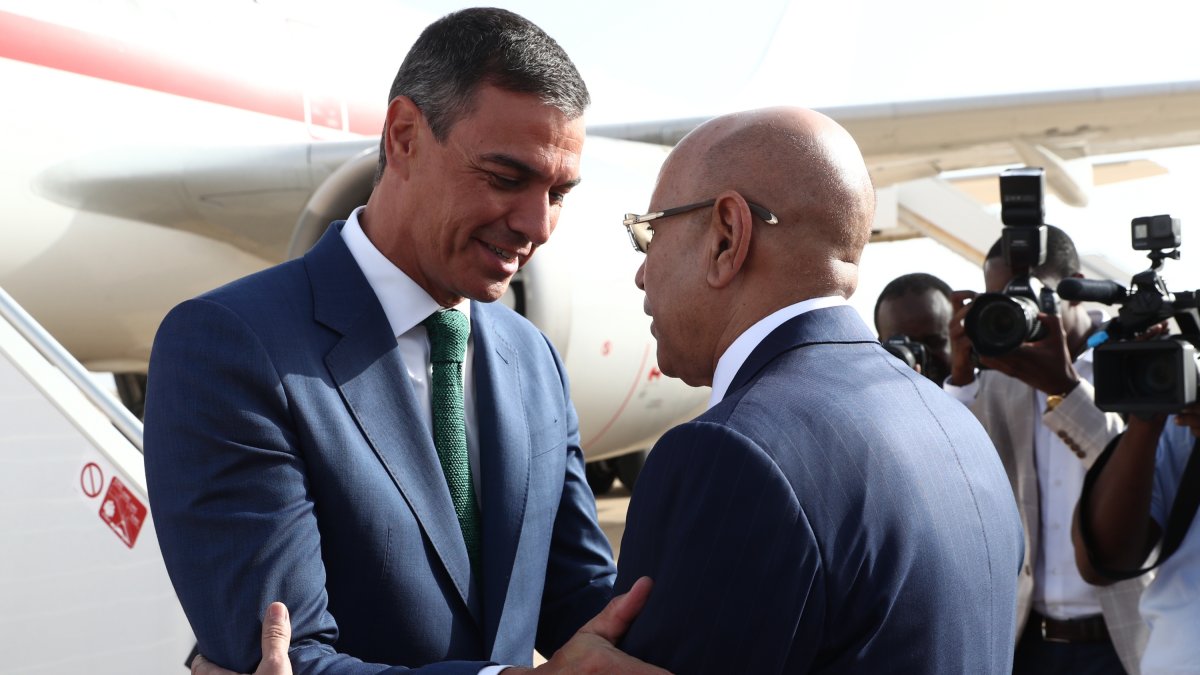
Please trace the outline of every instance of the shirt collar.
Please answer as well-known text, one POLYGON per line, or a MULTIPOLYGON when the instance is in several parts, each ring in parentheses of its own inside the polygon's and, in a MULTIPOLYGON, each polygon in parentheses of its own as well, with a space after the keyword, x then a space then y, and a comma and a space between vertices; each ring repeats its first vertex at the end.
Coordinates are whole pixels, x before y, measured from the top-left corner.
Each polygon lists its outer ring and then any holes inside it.
MULTIPOLYGON (((358 216, 365 207, 360 206, 351 213, 342 229, 341 234, 352 256, 362 271, 380 303, 391 326, 394 335, 399 337, 421 323, 426 317, 443 308, 428 293, 379 251, 362 230, 358 216)), ((454 308, 464 313, 470 320, 470 301, 465 299, 454 308)))
POLYGON ((773 330, 792 318, 816 309, 845 305, 847 301, 842 296, 828 296, 801 301, 778 310, 757 322, 739 336, 720 357, 714 373, 712 389, 708 407, 713 407, 724 398, 733 379, 751 353, 773 330))

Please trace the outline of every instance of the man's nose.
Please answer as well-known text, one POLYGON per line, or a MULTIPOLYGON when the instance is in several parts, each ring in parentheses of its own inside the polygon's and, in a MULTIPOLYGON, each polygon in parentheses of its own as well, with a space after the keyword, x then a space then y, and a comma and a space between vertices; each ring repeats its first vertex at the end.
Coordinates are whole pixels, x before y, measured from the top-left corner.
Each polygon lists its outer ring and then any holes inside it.
POLYGON ((640 290, 645 291, 644 283, 645 269, 646 262, 644 258, 642 262, 639 266, 635 274, 635 284, 640 290))
POLYGON ((546 195, 533 195, 523 200, 517 211, 510 218, 510 228, 522 235, 536 247, 545 244, 549 239, 555 227, 559 212, 559 207, 551 205, 546 195))

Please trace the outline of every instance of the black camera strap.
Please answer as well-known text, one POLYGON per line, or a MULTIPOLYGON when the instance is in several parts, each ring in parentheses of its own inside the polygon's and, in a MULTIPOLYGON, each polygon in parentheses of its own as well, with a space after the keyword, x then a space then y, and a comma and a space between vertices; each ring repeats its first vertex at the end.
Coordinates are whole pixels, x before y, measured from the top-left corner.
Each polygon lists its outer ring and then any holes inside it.
POLYGON ((1087 512, 1087 507, 1094 484, 1109 459, 1123 433, 1111 440, 1086 475, 1079 501, 1079 528, 1089 561, 1094 569, 1104 576, 1116 580, 1123 580, 1137 577, 1154 569, 1165 562, 1180 546, 1190 527, 1200 503, 1200 439, 1196 440, 1182 476, 1162 537, 1159 556, 1153 564, 1141 569, 1129 571, 1113 570, 1098 564, 1093 553, 1093 538, 1087 518, 1082 515, 1087 512))

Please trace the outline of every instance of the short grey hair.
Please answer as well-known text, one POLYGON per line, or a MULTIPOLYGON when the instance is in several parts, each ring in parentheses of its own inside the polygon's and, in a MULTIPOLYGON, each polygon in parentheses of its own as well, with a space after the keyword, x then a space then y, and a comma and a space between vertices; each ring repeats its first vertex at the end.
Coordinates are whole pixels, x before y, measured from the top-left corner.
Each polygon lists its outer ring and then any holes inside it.
MULTIPOLYGON (((512 12, 496 8, 472 8, 449 14, 426 27, 409 51, 394 80, 388 99, 389 103, 399 96, 408 96, 421 111, 438 141, 444 141, 455 123, 472 112, 475 94, 480 84, 488 84, 511 92, 537 95, 544 103, 558 109, 570 120, 580 117, 590 102, 590 96, 583 80, 573 63, 559 44, 532 22, 512 12)), ((386 165, 386 156, 381 138, 380 157, 375 180, 379 181, 386 165)))

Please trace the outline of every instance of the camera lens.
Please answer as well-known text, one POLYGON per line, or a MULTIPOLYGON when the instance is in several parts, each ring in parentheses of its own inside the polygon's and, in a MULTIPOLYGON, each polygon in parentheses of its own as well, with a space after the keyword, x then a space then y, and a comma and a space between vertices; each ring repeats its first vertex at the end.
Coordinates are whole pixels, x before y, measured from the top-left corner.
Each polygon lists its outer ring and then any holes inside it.
POLYGON ((1131 363, 1126 375, 1130 378, 1129 389, 1133 397, 1155 399, 1173 394, 1177 386, 1178 362, 1175 353, 1171 352, 1152 353, 1140 362, 1135 364, 1131 363))
POLYGON ((1015 349, 1024 342, 1034 338, 1041 326, 1037 319, 1038 309, 1036 303, 1025 297, 988 293, 977 297, 965 318, 965 329, 977 352, 984 356, 999 356, 1015 349))

